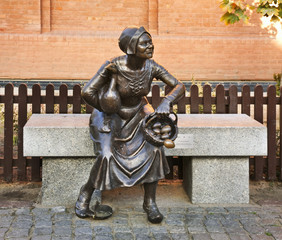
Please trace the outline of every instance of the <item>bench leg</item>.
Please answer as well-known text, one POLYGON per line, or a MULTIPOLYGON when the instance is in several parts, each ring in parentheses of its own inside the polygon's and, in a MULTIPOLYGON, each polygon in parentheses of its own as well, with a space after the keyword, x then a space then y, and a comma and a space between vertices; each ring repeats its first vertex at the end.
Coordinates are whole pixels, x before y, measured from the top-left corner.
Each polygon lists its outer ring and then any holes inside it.
POLYGON ((183 185, 192 203, 222 203, 220 204, 229 203, 249 203, 249 157, 186 157, 183 161, 183 185))

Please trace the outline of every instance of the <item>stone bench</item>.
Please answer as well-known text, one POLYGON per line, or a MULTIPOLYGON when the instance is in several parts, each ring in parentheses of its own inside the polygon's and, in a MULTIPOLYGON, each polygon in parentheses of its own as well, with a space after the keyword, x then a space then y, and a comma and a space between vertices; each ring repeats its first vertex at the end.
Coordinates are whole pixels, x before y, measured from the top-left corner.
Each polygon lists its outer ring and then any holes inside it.
MULTIPOLYGON (((183 177, 183 185, 192 203, 249 203, 249 156, 260 156, 267 155, 267 128, 246 115, 232 114, 178 114, 179 119, 178 123, 179 133, 175 149, 165 149, 167 156, 184 156, 183 177)), ((89 135, 89 114, 33 114, 24 128, 24 156, 30 156, 43 157, 42 182, 42 204, 46 206, 74 204, 81 186, 86 182, 95 159, 92 142, 89 135)))

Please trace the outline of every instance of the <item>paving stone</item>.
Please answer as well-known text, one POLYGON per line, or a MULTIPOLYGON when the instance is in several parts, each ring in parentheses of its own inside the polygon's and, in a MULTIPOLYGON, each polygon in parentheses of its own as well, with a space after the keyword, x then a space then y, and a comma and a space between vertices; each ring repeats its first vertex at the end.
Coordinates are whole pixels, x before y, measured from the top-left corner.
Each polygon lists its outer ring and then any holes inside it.
POLYGON ((77 240, 92 240, 92 235, 78 235, 80 236, 75 236, 74 239, 77 240))
POLYGON ((35 215, 39 216, 43 216, 49 213, 50 211, 50 209, 48 208, 35 208, 30 211, 35 215))
POLYGON ((1 216, 0 221, 0 226, 3 228, 10 227, 11 224, 14 218, 13 216, 1 216))
POLYGON ((29 208, 20 208, 15 211, 15 215, 29 215, 31 211, 31 209, 29 208))
POLYGON ((95 240, 112 240, 115 238, 113 236, 109 236, 99 235, 95 237, 95 240))
POLYGON ((205 226, 208 232, 213 233, 223 233, 225 232, 221 224, 218 220, 209 219, 204 221, 205 226))
POLYGON ((46 227, 44 228, 48 227, 51 228, 52 226, 52 222, 51 220, 47 220, 42 219, 35 221, 35 228, 42 228, 46 227))
POLYGON ((167 228, 164 226, 159 226, 155 225, 157 226, 150 226, 150 229, 151 233, 168 233, 167 228))
POLYGON ((192 237, 193 240, 211 240, 211 238, 209 234, 207 234, 201 233, 203 234, 199 233, 201 234, 193 234, 192 237))
POLYGON ((189 233, 206 233, 207 231, 203 225, 197 225, 199 226, 195 225, 197 226, 188 226, 187 228, 189 233))
POLYGON ((128 219, 124 218, 114 218, 113 222, 112 220, 113 224, 118 225, 128 225, 128 219))
POLYGON ((120 232, 120 233, 124 233, 131 232, 131 230, 130 226, 126 225, 122 226, 115 226, 117 225, 113 226, 113 231, 117 233, 120 232))
POLYGON ((169 212, 175 214, 177 213, 182 214, 186 214, 184 213, 188 212, 188 208, 178 207, 173 207, 175 208, 171 208, 170 207, 169 212))
POLYGON ((148 228, 138 228, 134 227, 133 226, 132 231, 134 234, 135 235, 142 235, 146 234, 149 235, 150 233, 150 229, 148 228))
POLYGON ((5 234, 8 230, 8 228, 0 228, 0 238, 3 238, 4 240, 4 236, 5 234))
POLYGON ((31 227, 33 224, 33 222, 29 220, 17 220, 13 222, 11 226, 13 228, 31 228, 31 227))
POLYGON ((205 208, 194 206, 190 206, 192 207, 188 207, 187 210, 188 213, 205 213, 206 212, 205 208))
POLYGON ((185 226, 169 226, 168 229, 170 233, 186 233, 187 231, 185 226))
POLYGON ((223 207, 210 207, 206 208, 206 210, 208 214, 215 213, 227 213, 227 210, 223 207))
POLYGON ((72 235, 72 231, 71 227, 58 227, 54 228, 54 236, 61 237, 67 237, 72 235))
POLYGON ((154 234, 153 232, 153 237, 157 240, 171 240, 171 238, 169 234, 167 233, 159 233, 155 232, 154 234))
POLYGON ((112 233, 112 228, 107 226, 94 226, 94 233, 97 235, 103 235, 105 233, 112 233))
POLYGON ((72 225, 72 221, 70 220, 58 220, 60 221, 55 221, 54 224, 55 227, 63 227, 68 226, 68 227, 72 225))
POLYGON ((244 228, 248 233, 253 234, 263 234, 265 231, 266 230, 262 227, 258 225, 251 225, 245 224, 247 225, 243 225, 244 228))
POLYGON ((143 234, 138 234, 136 235, 135 236, 135 240, 153 240, 153 237, 149 235, 143 234))
POLYGON ((170 214, 166 217, 165 222, 168 225, 172 225, 183 226, 184 224, 184 217, 185 219, 184 215, 180 214, 170 214))
POLYGON ((244 235, 233 234, 229 234, 230 240, 250 240, 251 239, 248 235, 244 234, 244 235))
POLYGON ((171 235, 171 239, 174 240, 190 240, 191 238, 192 237, 188 235, 183 233, 172 233, 171 235))
POLYGON ((72 219, 72 215, 67 213, 58 213, 54 215, 54 220, 56 221, 61 220, 65 220, 72 219))
POLYGON ((12 229, 12 230, 6 233, 6 238, 21 238, 28 237, 29 235, 29 229, 12 229))
POLYGON ((78 219, 80 220, 75 220, 74 224, 77 226, 91 226, 91 223, 89 221, 78 219))
POLYGON ((15 211, 12 209, 1 209, 0 207, 0 216, 8 215, 11 216, 13 215, 15 211))
POLYGON ((211 239, 216 240, 229 240, 229 236, 227 234, 223 233, 212 233, 210 234, 211 238, 211 239))
POLYGON ((89 227, 85 226, 87 227, 76 227, 75 230, 75 236, 84 235, 92 235, 93 233, 92 229, 93 228, 89 227))
POLYGON ((52 240, 72 240, 72 238, 68 236, 67 237, 65 236, 54 236, 53 235, 52 240))
POLYGON ((43 235, 39 236, 34 236, 33 235, 32 240, 51 240, 52 238, 52 236, 50 235, 43 235))
POLYGON ((41 227, 37 228, 34 228, 33 232, 33 236, 44 235, 50 235, 52 232, 52 227, 41 227))
POLYGON ((268 233, 264 233, 266 234, 260 234, 256 235, 252 234, 250 236, 252 240, 273 240, 275 239, 271 236, 273 235, 268 235, 268 233))
POLYGON ((66 208, 63 206, 57 206, 52 208, 49 210, 53 213, 61 213, 66 212, 66 208))
POLYGON ((134 239, 134 235, 133 237, 132 233, 117 232, 115 235, 115 239, 118 240, 132 240, 134 239))

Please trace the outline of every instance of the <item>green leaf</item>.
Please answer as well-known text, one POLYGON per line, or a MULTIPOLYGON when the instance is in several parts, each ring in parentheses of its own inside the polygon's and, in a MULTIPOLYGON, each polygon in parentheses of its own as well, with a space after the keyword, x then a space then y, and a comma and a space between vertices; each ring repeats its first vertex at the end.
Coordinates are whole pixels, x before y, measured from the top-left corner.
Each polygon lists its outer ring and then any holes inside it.
POLYGON ((227 12, 221 17, 221 21, 223 21, 226 25, 233 24, 239 21, 240 20, 238 16, 236 14, 227 12))

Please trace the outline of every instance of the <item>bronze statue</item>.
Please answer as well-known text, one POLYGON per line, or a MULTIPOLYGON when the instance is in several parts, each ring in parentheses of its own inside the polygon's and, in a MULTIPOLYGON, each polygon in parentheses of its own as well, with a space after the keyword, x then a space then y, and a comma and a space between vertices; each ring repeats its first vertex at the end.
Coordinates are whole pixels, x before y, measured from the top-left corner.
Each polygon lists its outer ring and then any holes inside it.
MULTIPOLYGON (((82 92, 82 96, 86 103, 94 107, 90 120, 90 129, 91 137, 94 143, 94 151, 97 158, 90 173, 89 179, 86 184, 82 186, 75 208, 76 215, 81 218, 90 217, 103 219, 111 215, 111 208, 107 206, 96 204, 94 211, 89 208, 89 203, 94 190, 108 190, 120 187, 130 187, 137 184, 143 184, 145 193, 143 207, 148 216, 148 220, 153 223, 159 223, 164 219, 156 204, 156 191, 158 180, 163 179, 169 170, 163 147, 151 143, 145 139, 142 123, 145 117, 153 113, 159 116, 169 116, 171 105, 184 96, 185 86, 152 59, 154 48, 151 36, 144 27, 128 27, 121 34, 119 41, 119 47, 126 55, 120 56, 104 63, 92 79, 87 83, 82 92), (151 84, 153 79, 161 80, 173 89, 167 94, 155 111, 147 100, 146 95, 150 92, 151 84)), ((169 131, 167 125, 162 132, 169 131)))

